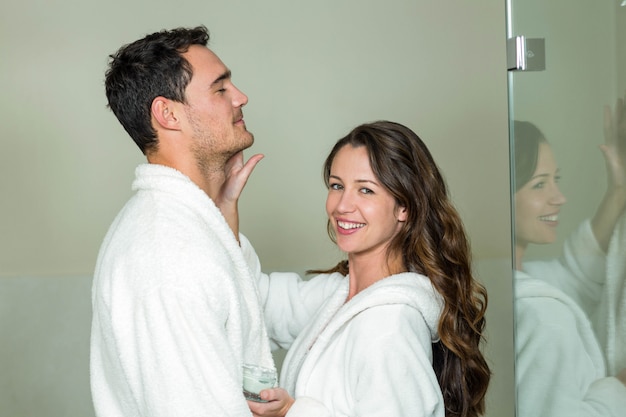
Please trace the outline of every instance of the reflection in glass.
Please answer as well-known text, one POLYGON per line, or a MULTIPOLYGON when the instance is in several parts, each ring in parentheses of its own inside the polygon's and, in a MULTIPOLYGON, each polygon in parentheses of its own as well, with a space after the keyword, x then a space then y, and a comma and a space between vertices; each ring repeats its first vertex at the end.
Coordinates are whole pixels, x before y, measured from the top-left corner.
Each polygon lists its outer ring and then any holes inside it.
MULTIPOLYGON (((515 316, 517 401, 518 417, 551 416, 626 416, 626 369, 607 369, 606 351, 615 349, 600 342, 599 334, 617 336, 606 325, 610 310, 617 302, 607 300, 607 267, 612 259, 624 258, 626 242, 617 242, 616 237, 626 221, 622 214, 626 205, 626 158, 626 119, 622 100, 619 100, 614 117, 608 108, 605 118, 605 144, 601 146, 607 169, 607 189, 593 216, 583 221, 566 239, 560 257, 550 260, 525 261, 524 256, 530 244, 548 244, 556 241, 559 216, 567 200, 559 188, 560 172, 550 144, 539 128, 531 122, 513 121, 512 139, 514 143, 515 219, 515 316)), ((626 324, 626 317, 613 315, 613 330, 626 324)), ((611 277, 615 284, 624 280, 624 273, 611 277)))

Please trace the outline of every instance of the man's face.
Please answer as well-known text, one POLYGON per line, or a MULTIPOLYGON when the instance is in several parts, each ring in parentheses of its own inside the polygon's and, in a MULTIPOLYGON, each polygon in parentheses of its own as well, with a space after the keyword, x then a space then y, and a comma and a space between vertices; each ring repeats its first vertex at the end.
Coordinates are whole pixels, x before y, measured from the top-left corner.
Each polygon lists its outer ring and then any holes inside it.
POLYGON ((185 107, 185 112, 187 119, 187 129, 190 133, 193 151, 198 163, 204 166, 211 167, 215 162, 219 163, 229 159, 234 154, 251 146, 254 140, 253 135, 247 131, 243 117, 242 108, 248 101, 247 96, 237 89, 231 80, 231 73, 221 60, 208 48, 198 45, 192 45, 184 55, 193 68, 193 76, 185 91, 187 103, 185 107))

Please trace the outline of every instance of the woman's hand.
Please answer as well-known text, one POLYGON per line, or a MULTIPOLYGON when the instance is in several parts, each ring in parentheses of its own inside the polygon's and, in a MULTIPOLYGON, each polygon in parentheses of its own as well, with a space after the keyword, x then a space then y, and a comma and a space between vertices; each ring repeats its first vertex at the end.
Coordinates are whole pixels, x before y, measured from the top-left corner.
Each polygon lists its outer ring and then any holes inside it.
POLYGON ((254 154, 244 165, 243 160, 243 151, 240 151, 228 160, 225 166, 224 173, 225 181, 220 191, 219 200, 219 204, 231 204, 237 202, 245 185, 255 166, 265 156, 261 154, 254 154))
POLYGON ((261 154, 254 154, 244 165, 243 158, 243 151, 236 154, 227 161, 224 170, 224 182, 215 201, 216 206, 218 207, 227 221, 236 238, 238 239, 239 233, 238 200, 248 179, 257 163, 265 156, 261 154))
POLYGON ((249 408, 252 412, 254 417, 284 417, 295 401, 283 388, 273 388, 261 391, 260 395, 263 400, 268 402, 263 403, 259 402, 248 401, 249 408))
POLYGON ((618 98, 613 114, 609 106, 605 106, 604 113, 604 131, 605 143, 600 146, 604 156, 607 170, 607 190, 596 212, 591 220, 592 229, 598 243, 603 250, 607 252, 612 234, 617 223, 626 207, 626 107, 623 98, 618 98))
POLYGON ((610 106, 605 106, 604 113, 604 130, 605 144, 601 145, 600 147, 604 155, 607 168, 608 180, 609 189, 611 187, 622 188, 626 187, 626 108, 623 98, 618 98, 613 115, 610 106))

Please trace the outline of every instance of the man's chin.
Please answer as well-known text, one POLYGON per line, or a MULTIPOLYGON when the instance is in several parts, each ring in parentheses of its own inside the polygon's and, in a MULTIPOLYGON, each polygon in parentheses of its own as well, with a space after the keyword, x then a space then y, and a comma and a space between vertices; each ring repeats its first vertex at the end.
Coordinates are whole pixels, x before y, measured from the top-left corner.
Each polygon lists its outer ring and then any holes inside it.
POLYGON ((244 147, 241 149, 247 149, 251 147, 254 143, 254 136, 251 132, 247 131, 246 130, 246 134, 247 134, 245 138, 242 138, 242 143, 244 147))

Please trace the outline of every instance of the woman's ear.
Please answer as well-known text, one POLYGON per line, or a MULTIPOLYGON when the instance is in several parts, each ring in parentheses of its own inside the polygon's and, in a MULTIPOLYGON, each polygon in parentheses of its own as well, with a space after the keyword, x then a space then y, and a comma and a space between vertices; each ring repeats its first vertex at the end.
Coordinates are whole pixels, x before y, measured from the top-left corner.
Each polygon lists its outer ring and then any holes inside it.
POLYGON ((170 130, 180 130, 179 121, 177 115, 175 103, 170 100, 160 96, 154 99, 151 106, 151 113, 153 118, 162 128, 170 130))
POLYGON ((408 213, 406 207, 399 207, 396 215, 397 217, 398 222, 405 222, 408 216, 408 213))

